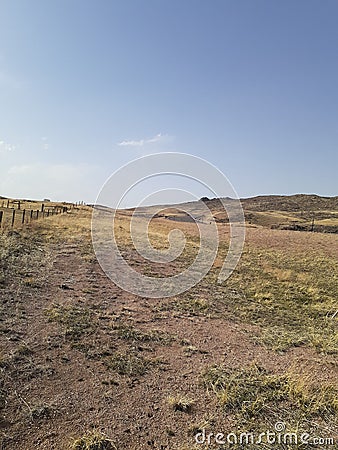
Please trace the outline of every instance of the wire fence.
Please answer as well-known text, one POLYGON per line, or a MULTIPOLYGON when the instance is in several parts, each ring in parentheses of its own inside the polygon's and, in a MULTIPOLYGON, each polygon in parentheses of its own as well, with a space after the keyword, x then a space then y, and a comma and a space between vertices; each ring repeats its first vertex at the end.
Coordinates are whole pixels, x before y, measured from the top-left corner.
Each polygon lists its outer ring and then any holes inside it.
POLYGON ((77 206, 74 204, 58 204, 50 205, 43 203, 39 204, 35 202, 31 202, 5 199, 0 204, 0 228, 12 228, 20 226, 23 226, 36 220, 43 219, 56 215, 66 213, 77 206))

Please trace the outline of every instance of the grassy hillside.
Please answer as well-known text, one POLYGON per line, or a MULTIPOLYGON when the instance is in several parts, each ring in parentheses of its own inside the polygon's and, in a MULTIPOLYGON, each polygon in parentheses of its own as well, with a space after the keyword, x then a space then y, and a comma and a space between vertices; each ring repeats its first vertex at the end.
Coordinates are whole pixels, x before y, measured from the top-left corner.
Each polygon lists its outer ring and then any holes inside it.
MULTIPOLYGON (((300 195, 282 196, 261 196, 250 198, 241 199, 242 206, 244 210, 247 223, 249 224, 273 228, 286 229, 301 231, 308 231, 327 232, 338 233, 338 197, 321 197, 316 195, 312 195, 298 194, 300 195)), ((214 213, 219 220, 226 220, 226 214, 222 213, 223 208, 218 199, 209 199, 204 202, 214 213)), ((225 199, 226 202, 231 200, 225 199)))

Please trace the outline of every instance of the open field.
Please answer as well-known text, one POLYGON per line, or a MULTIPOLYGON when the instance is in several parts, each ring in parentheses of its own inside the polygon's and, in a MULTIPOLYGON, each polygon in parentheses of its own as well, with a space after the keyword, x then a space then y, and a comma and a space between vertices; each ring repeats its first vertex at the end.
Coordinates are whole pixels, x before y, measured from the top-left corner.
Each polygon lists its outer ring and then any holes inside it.
MULTIPOLYGON (((241 261, 230 279, 221 284, 216 281, 219 268, 228 246, 229 226, 224 219, 217 224, 222 238, 217 258, 209 274, 192 289, 176 297, 164 299, 140 298, 118 288, 103 273, 93 253, 90 235, 91 207, 81 207, 63 215, 53 216, 44 221, 35 221, 21 229, 3 230, 0 234, 0 409, 1 449, 93 449, 137 450, 142 449, 174 450, 215 449, 332 449, 338 446, 338 303, 338 236, 334 233, 313 233, 271 228, 271 224, 247 218, 246 242, 241 261), (257 437, 261 432, 274 431, 277 423, 283 423, 287 432, 323 438, 322 444, 255 443, 250 446, 237 444, 218 444, 213 437, 200 444, 194 442, 197 432, 201 440, 205 434, 252 432, 257 437), (327 439, 335 439, 335 446, 327 439)), ((130 239, 129 226, 132 211, 119 211, 116 225, 119 247, 125 259, 138 271, 155 277, 172 275, 188 266, 196 255, 198 238, 196 225, 186 220, 177 220, 177 212, 171 208, 153 219, 149 228, 150 242, 157 248, 166 248, 168 231, 179 227, 186 235, 187 247, 178 260, 169 264, 147 262, 137 254, 130 239)), ((311 213, 287 206, 258 206, 253 200, 244 207, 246 213, 281 216, 284 225, 294 219, 311 213)), ((334 220, 324 216, 336 214, 335 204, 330 204, 320 220, 334 220)), ((323 207, 318 200, 316 218, 323 207)))

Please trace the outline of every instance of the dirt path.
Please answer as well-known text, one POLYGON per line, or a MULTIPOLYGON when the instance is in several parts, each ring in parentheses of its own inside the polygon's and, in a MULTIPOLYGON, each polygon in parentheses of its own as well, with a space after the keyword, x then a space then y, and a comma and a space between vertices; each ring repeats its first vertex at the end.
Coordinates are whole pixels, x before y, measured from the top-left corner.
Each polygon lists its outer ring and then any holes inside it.
POLYGON ((48 277, 41 286, 28 285, 15 291, 15 285, 2 294, 5 314, 1 323, 2 357, 1 361, 3 410, 0 424, 2 435, 1 449, 25 450, 38 449, 66 449, 74 438, 94 429, 104 432, 113 440, 118 449, 175 449, 194 448, 194 432, 203 422, 213 420, 214 426, 231 430, 235 425, 230 418, 218 417, 215 395, 207 392, 201 381, 202 373, 213 364, 223 364, 227 367, 241 367, 254 363, 276 373, 282 373, 292 368, 298 371, 311 372, 312 376, 321 380, 334 381, 338 375, 330 357, 320 357, 312 349, 296 348, 281 354, 267 350, 253 341, 254 327, 232 322, 224 318, 213 318, 170 309, 165 301, 136 297, 120 290, 103 274, 97 262, 83 257, 77 245, 66 243, 52 248, 48 277), (175 411, 168 402, 170 396, 188 397, 194 402, 190 412, 175 411))

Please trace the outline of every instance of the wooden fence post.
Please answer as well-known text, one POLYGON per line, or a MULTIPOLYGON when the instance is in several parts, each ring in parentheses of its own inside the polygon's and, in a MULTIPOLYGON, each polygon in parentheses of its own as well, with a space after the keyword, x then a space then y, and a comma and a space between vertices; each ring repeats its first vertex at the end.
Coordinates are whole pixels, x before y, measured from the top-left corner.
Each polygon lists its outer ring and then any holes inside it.
POLYGON ((0 229, 2 225, 3 211, 0 211, 0 229))
POLYGON ((25 222, 25 215, 26 211, 27 210, 23 209, 22 220, 22 224, 26 223, 25 222))
POLYGON ((12 217, 11 226, 13 227, 14 226, 15 216, 15 210, 13 207, 12 217))
POLYGON ((30 221, 32 221, 33 217, 33 210, 31 210, 30 213, 30 221))

